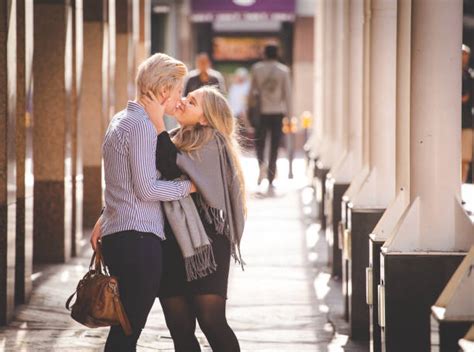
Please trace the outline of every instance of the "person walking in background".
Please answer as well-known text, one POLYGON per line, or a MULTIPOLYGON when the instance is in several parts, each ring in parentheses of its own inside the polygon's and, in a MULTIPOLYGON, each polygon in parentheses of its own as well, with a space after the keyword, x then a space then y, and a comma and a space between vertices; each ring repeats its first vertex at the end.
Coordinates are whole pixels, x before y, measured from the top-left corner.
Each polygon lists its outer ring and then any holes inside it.
POLYGON ((278 150, 282 134, 282 121, 285 116, 291 116, 292 98, 290 71, 287 66, 278 62, 278 47, 273 44, 268 44, 264 50, 264 60, 255 64, 252 67, 251 72, 252 78, 249 99, 249 104, 253 106, 258 106, 259 115, 257 121, 253 123, 256 129, 256 150, 260 171, 258 179, 258 185, 266 177, 269 182, 269 193, 273 193, 273 183, 276 173, 276 163, 278 155, 278 150), (267 169, 264 154, 267 134, 271 135, 269 159, 267 169))
POLYGON ((211 68, 211 62, 209 57, 207 53, 202 52, 197 55, 195 63, 196 65, 196 69, 189 72, 185 82, 185 86, 183 96, 187 96, 191 92, 203 86, 210 85, 217 86, 221 93, 226 94, 226 90, 225 83, 224 79, 221 73, 211 68))
POLYGON ((469 47, 463 44, 462 49, 462 182, 467 182, 469 170, 472 162, 473 152, 473 116, 472 112, 473 104, 473 85, 474 79, 473 81, 474 72, 469 66, 470 57, 471 51, 469 47))
POLYGON ((232 111, 234 117, 242 121, 245 117, 247 105, 248 96, 250 89, 250 83, 248 70, 243 67, 239 67, 235 72, 234 76, 234 80, 229 89, 228 98, 229 104, 232 111))

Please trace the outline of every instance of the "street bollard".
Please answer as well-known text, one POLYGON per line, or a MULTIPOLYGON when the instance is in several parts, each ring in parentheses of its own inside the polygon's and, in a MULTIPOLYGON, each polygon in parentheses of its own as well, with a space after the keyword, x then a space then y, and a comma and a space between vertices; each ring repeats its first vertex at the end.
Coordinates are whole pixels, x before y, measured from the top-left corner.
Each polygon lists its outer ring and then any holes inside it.
POLYGON ((287 145, 287 149, 289 165, 289 169, 288 178, 292 180, 294 176, 293 173, 293 164, 295 144, 295 134, 297 130, 297 118, 292 116, 291 120, 286 117, 283 120, 282 132, 286 135, 287 145))
POLYGON ((304 132, 304 143, 306 143, 308 138, 308 130, 311 128, 312 124, 313 121, 311 112, 307 111, 304 111, 301 116, 300 118, 302 127, 304 132))

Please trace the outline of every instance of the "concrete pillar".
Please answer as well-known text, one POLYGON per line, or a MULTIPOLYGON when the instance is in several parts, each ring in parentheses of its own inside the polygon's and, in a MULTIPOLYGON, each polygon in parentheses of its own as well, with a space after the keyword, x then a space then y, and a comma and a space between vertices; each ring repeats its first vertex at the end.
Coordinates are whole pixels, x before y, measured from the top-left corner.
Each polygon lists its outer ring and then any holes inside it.
POLYGON ((411 23, 411 1, 399 0, 397 6, 397 60, 396 115, 396 197, 391 203, 370 235, 369 252, 369 266, 367 270, 367 300, 370 312, 371 336, 371 349, 376 352, 382 349, 381 342, 380 327, 378 323, 378 303, 377 288, 380 282, 380 250, 383 244, 394 230, 409 202, 409 179, 410 111, 410 81, 411 23))
POLYGON ((138 19, 139 31, 138 42, 136 48, 136 66, 140 65, 140 63, 150 56, 151 44, 151 4, 150 0, 139 0, 139 10, 138 19))
POLYGON ((323 102, 323 79, 324 67, 323 69, 324 49, 323 45, 324 39, 324 23, 325 19, 324 12, 325 0, 318 0, 316 4, 314 23, 314 84, 313 99, 314 97, 313 116, 313 130, 308 143, 309 154, 311 159, 316 159, 320 152, 324 136, 324 125, 323 102))
POLYGON ((82 154, 82 138, 81 127, 82 123, 81 104, 83 53, 83 0, 74 0, 72 4, 73 6, 73 51, 72 55, 73 63, 72 90, 71 108, 72 120, 71 129, 72 139, 71 162, 73 182, 72 183, 73 188, 72 245, 71 252, 72 256, 76 256, 80 248, 83 235, 83 177, 82 154))
MULTIPOLYGON (((335 46, 336 66, 334 80, 334 107, 335 131, 336 143, 339 147, 338 158, 327 175, 327 179, 325 184, 326 190, 325 212, 326 216, 326 236, 328 243, 328 258, 329 264, 332 268, 332 275, 339 277, 342 275, 341 263, 342 263, 338 232, 339 223, 341 218, 341 207, 342 197, 349 185, 352 176, 352 155, 349 151, 349 132, 351 127, 349 119, 349 29, 349 2, 344 0, 340 0, 336 2, 336 17, 335 46)), ((360 72, 360 65, 357 70, 360 72)))
POLYGON ((336 86, 334 82, 334 78, 335 66, 334 62, 335 38, 335 28, 336 10, 334 1, 323 1, 319 4, 320 16, 320 23, 317 29, 323 33, 316 33, 317 41, 321 36, 321 42, 319 46, 321 54, 316 58, 320 60, 317 75, 321 74, 321 82, 316 88, 318 91, 317 95, 320 100, 319 112, 321 115, 322 124, 321 140, 316 151, 315 174, 315 198, 317 202, 318 214, 318 218, 321 224, 321 230, 326 231, 326 188, 325 186, 327 174, 331 168, 338 153, 337 146, 336 125, 334 113, 335 92, 336 86))
POLYGON ((16 106, 17 84, 16 80, 17 50, 17 5, 16 0, 0 2, 0 45, 1 49, 0 54, 0 174, 0 325, 4 325, 12 318, 14 307, 15 271, 16 221, 16 187, 16 145, 15 141, 16 127, 16 106))
POLYGON ((117 15, 116 0, 106 0, 107 12, 106 16, 107 20, 105 24, 107 33, 106 37, 106 45, 107 49, 104 53, 104 61, 107 66, 106 72, 107 78, 105 82, 106 86, 104 88, 106 100, 104 102, 104 113, 103 118, 104 128, 106 129, 110 121, 116 112, 116 85, 117 65, 116 67, 117 54, 116 50, 117 44, 116 38, 117 38, 116 28, 117 24, 117 19, 122 20, 117 15))
MULTIPOLYGON (((361 162, 363 168, 358 168, 358 172, 356 173, 343 197, 342 213, 341 217, 346 226, 347 219, 346 208, 350 201, 354 199, 359 192, 368 176, 370 171, 369 158, 369 142, 370 110, 369 112, 370 96, 369 92, 370 86, 370 68, 371 10, 371 0, 361 0, 359 1, 351 1, 351 19, 353 19, 353 23, 357 23, 357 16, 362 23, 362 28, 359 28, 362 37, 358 42, 354 42, 355 50, 361 50, 361 64, 358 69, 352 66, 351 75, 355 72, 360 72, 361 76, 358 85, 357 80, 351 79, 351 87, 350 97, 351 111, 354 108, 357 113, 361 114, 360 120, 354 123, 360 128, 361 138, 358 146, 361 153, 360 158, 356 160, 361 162), (360 98, 361 100, 360 106, 356 105, 360 98), (353 91, 359 89, 358 93, 353 91), (352 87, 353 83, 356 87, 352 87)), ((353 129, 351 125, 351 131, 357 131, 357 129, 353 129)), ((351 40, 355 37, 351 36, 351 40)))
POLYGON ((311 17, 297 17, 294 26, 293 66, 292 70, 293 72, 293 113, 295 117, 299 118, 304 111, 313 111, 313 90, 314 84, 312 80, 308 79, 309 76, 313 76, 313 45, 314 19, 311 17))
POLYGON ((349 42, 350 46, 349 79, 349 128, 350 132, 349 139, 349 163, 352 163, 352 178, 349 186, 342 196, 340 222, 337 232, 337 245, 341 253, 341 260, 345 318, 349 319, 348 270, 348 253, 347 246, 344 246, 344 238, 347 238, 347 233, 348 218, 347 214, 349 201, 359 190, 368 173, 368 158, 364 158, 364 150, 369 145, 364 141, 369 138, 366 130, 367 120, 367 113, 368 77, 368 69, 369 57, 368 53, 370 33, 370 20, 367 1, 361 0, 351 0, 350 5, 350 37, 349 42))
POLYGON ((115 87, 115 110, 118 111, 122 110, 126 107, 127 101, 134 98, 135 94, 134 84, 137 64, 136 63, 136 49, 138 45, 139 31, 139 0, 116 0, 116 18, 119 19, 116 23, 116 64, 115 87))
POLYGON ((108 4, 107 0, 84 0, 83 7, 84 25, 83 29, 84 43, 81 102, 81 125, 79 138, 88 142, 83 144, 82 149, 83 175, 83 225, 90 228, 94 225, 99 215, 102 205, 101 168, 101 147, 109 113, 108 79, 109 75, 109 63, 108 4))
POLYGON ((335 79, 338 87, 335 94, 336 99, 335 106, 336 111, 335 116, 338 123, 336 130, 342 153, 330 172, 336 183, 349 184, 361 167, 362 151, 362 98, 363 88, 362 84, 363 50, 363 0, 350 1, 337 1, 338 11, 338 35, 336 55, 338 59, 335 79))
POLYGON ((329 170, 334 163, 338 152, 337 148, 336 125, 334 115, 335 81, 334 83, 335 63, 335 14, 335 1, 326 1, 323 7, 323 15, 325 19, 323 22, 323 33, 324 37, 323 42, 323 75, 322 98, 323 100, 322 111, 324 122, 323 126, 324 130, 323 141, 320 152, 319 163, 319 168, 329 170))
POLYGON ((473 239, 474 229, 460 202, 461 187, 458 163, 461 151, 459 119, 451 119, 450 116, 459 116, 461 107, 458 103, 461 87, 459 50, 462 38, 462 2, 458 0, 450 2, 431 2, 423 0, 412 0, 411 62, 410 145, 410 207, 397 231, 386 246, 387 252, 423 250, 438 251, 462 251, 468 249, 473 239), (434 30, 440 34, 437 41, 429 40, 428 30, 434 30), (441 27, 435 22, 443 18, 443 23, 441 27), (439 68, 430 74, 430 70, 435 65, 439 68))
POLYGON ((72 187, 71 156, 71 122, 72 56, 72 9, 71 2, 67 0, 53 2, 44 0, 34 2, 34 81, 37 89, 34 89, 34 168, 35 176, 34 199, 34 262, 66 262, 71 255, 72 187))
POLYGON ((385 209, 395 197, 396 120, 397 26, 397 0, 372 0, 365 5, 369 10, 370 28, 370 45, 367 51, 369 56, 368 89, 365 96, 366 102, 366 111, 369 120, 368 129, 368 165, 370 169, 369 175, 363 182, 359 191, 350 199, 346 239, 345 244, 348 248, 345 252, 349 253, 347 260, 347 292, 349 303, 349 318, 351 325, 351 336, 355 339, 369 339, 369 309, 366 304, 366 287, 365 283, 366 269, 369 264, 369 235, 379 221, 385 209))
POLYGON ((412 0, 411 16, 410 147, 410 204, 393 232, 382 248, 381 263, 381 282, 379 293, 383 303, 380 308, 383 347, 387 350, 402 350, 408 348, 421 351, 430 349, 430 309, 469 248, 474 241, 474 227, 461 205, 460 200, 461 187, 459 162, 461 150, 459 120, 451 117, 460 115, 461 78, 462 0, 444 1, 412 0), (431 40, 435 32, 437 41, 431 40), (410 268, 408 276, 405 268, 410 268))
POLYGON ((395 151, 396 121, 395 117, 396 111, 396 67, 397 49, 396 45, 397 31, 397 0, 371 0, 370 5, 371 12, 370 25, 370 56, 369 109, 370 118, 369 131, 369 152, 370 174, 358 194, 351 200, 354 206, 361 207, 386 208, 395 197, 395 164, 396 156, 395 151))
POLYGON ((32 108, 31 104, 33 83, 32 77, 33 61, 33 0, 18 0, 17 5, 17 98, 16 113, 17 117, 16 128, 17 174, 17 209, 15 283, 15 304, 21 304, 27 301, 31 293, 32 283, 31 279, 33 259, 33 191, 34 178, 33 173, 33 151, 32 108))

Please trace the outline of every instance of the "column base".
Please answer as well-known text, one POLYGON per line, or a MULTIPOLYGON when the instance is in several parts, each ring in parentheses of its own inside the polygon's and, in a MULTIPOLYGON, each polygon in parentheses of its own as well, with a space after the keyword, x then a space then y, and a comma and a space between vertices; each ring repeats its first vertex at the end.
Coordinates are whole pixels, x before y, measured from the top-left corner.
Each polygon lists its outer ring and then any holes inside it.
POLYGON ((325 186, 327 175, 330 169, 322 168, 316 165, 315 172, 315 187, 316 199, 318 207, 318 219, 321 225, 321 230, 324 231, 326 230, 326 218, 324 210, 325 208, 325 186))
POLYGON ((369 298, 367 298, 367 302, 369 305, 369 313, 370 349, 371 352, 381 352, 382 350, 380 325, 378 319, 379 310, 378 303, 378 297, 377 293, 380 280, 380 258, 381 248, 386 240, 382 240, 373 235, 369 235, 369 269, 367 275, 366 281, 369 298))
POLYGON ((327 209, 328 211, 326 215, 326 237, 328 244, 328 263, 331 268, 331 275, 338 278, 342 277, 342 247, 339 242, 339 228, 341 220, 341 216, 342 198, 344 194, 349 186, 349 184, 340 184, 332 182, 327 182, 326 186, 327 202, 328 200, 327 209))
POLYGON ((431 352, 447 352, 459 350, 459 340, 463 338, 473 323, 470 321, 463 322, 455 321, 449 321, 441 319, 434 313, 431 316, 431 352))
POLYGON ((66 204, 67 200, 65 196, 65 181, 35 181, 34 196, 34 232, 33 263, 63 263, 70 259, 71 223, 66 222, 71 218, 64 213, 68 210, 72 208, 72 204, 66 204))
POLYGON ((366 269, 369 264, 369 236, 382 216, 385 209, 349 208, 348 217, 348 238, 344 244, 347 248, 346 251, 348 271, 346 276, 347 280, 347 292, 349 307, 349 320, 351 332, 351 338, 355 340, 369 340, 369 308, 366 301, 366 269))
POLYGON ((381 338, 383 351, 407 351, 430 352, 430 319, 431 307, 437 299, 453 274, 463 259, 465 255, 461 253, 387 253, 381 252, 380 265, 381 284, 379 288, 379 298, 383 300, 380 305, 382 319, 381 338))

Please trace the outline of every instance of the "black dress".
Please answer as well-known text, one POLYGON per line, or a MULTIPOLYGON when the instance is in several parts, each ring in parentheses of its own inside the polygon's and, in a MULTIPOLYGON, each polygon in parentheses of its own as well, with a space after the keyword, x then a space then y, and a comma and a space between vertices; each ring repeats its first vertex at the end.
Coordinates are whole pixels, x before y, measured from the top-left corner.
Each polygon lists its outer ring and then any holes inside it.
MULTIPOLYGON (((212 246, 217 267, 217 270, 203 278, 198 279, 187 282, 183 257, 172 230, 167 220, 165 218, 165 230, 166 240, 162 242, 163 264, 163 270, 158 297, 165 298, 179 296, 192 296, 202 294, 217 294, 227 299, 227 290, 231 250, 230 242, 225 235, 217 234, 213 225, 208 223, 205 219, 201 209, 197 207, 205 230, 212 242, 212 246)), ((176 157, 179 152, 171 140, 167 132, 163 132, 158 137, 156 153, 156 165, 163 178, 170 180, 179 177, 182 173, 176 164, 176 157)), ((195 200, 196 195, 192 194, 193 200, 195 200)))

